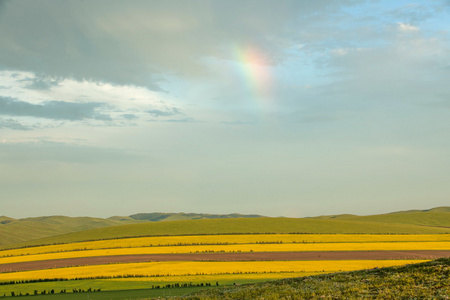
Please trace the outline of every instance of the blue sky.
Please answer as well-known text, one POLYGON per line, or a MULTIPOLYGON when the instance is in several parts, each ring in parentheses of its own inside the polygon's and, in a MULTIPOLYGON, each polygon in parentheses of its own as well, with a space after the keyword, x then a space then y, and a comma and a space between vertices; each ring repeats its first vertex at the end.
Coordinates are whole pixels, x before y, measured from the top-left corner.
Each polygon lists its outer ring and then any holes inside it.
POLYGON ((15 217, 44 215, 97 216, 127 215, 140 212, 256 213, 271 216, 298 217, 342 213, 369 214, 448 205, 450 166, 450 88, 450 1, 411 1, 261 0, 227 1, 200 0, 186 1, 107 1, 5 0, 0 5, 0 214, 15 217))

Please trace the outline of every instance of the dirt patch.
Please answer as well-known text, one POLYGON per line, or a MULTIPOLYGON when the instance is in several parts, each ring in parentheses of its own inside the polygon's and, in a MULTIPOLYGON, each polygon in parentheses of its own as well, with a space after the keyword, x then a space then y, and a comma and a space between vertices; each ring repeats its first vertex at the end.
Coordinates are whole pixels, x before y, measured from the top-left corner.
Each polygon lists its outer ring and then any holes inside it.
POLYGON ((123 255, 117 256, 86 257, 38 261, 4 264, 0 264, 0 273, 9 272, 47 269, 77 266, 98 265, 116 263, 130 263, 160 261, 271 261, 322 260, 374 260, 397 259, 434 259, 444 257, 450 257, 450 250, 419 250, 415 251, 339 251, 317 252, 263 252, 241 253, 212 253, 178 254, 123 255))

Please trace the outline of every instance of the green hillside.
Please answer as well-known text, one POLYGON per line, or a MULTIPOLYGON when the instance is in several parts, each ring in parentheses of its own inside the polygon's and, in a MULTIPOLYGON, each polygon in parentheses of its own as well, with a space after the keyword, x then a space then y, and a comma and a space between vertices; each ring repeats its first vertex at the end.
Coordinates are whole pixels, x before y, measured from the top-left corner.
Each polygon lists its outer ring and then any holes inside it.
POLYGON ((428 210, 414 210, 402 212, 397 212, 385 214, 365 216, 347 215, 323 216, 314 219, 329 219, 353 221, 364 222, 375 222, 390 223, 407 224, 424 226, 439 227, 450 228, 450 207, 440 207, 428 210))
POLYGON ((6 246, 32 240, 72 232, 82 231, 90 229, 134 223, 139 223, 144 221, 135 220, 130 218, 130 220, 115 220, 98 218, 84 217, 77 217, 55 216, 15 219, 3 216, 0 219, 0 247, 6 246))
POLYGON ((437 233, 450 233, 450 228, 442 228, 404 224, 396 224, 373 222, 362 222, 342 220, 334 220, 303 218, 238 218, 236 219, 213 219, 153 222, 107 227, 72 233, 41 239, 19 244, 14 246, 36 245, 73 242, 102 239, 110 239, 124 237, 146 236, 159 235, 183 235, 206 234, 263 233, 368 233, 372 234, 391 233, 398 234, 402 233, 413 234, 420 233, 424 234, 437 233))
POLYGON ((182 213, 143 213, 129 216, 114 216, 106 219, 100 218, 84 217, 51 216, 16 219, 4 216, 0 216, 0 247, 4 247, 10 245, 43 238, 74 232, 119 225, 132 224, 147 222, 172 221, 180 220, 203 219, 240 218, 251 218, 262 217, 258 215, 252 215, 230 214, 226 215, 208 214, 182 213))

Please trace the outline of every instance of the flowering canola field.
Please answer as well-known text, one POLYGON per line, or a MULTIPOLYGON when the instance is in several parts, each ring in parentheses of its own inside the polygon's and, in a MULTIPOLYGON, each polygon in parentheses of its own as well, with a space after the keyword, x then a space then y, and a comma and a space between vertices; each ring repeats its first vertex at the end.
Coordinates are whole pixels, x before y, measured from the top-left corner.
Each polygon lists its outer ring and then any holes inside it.
POLYGON ((0 258, 0 264, 23 262, 73 258, 123 255, 158 254, 206 253, 261 252, 273 252, 328 251, 385 251, 394 250, 398 251, 405 250, 450 250, 450 242, 400 242, 382 243, 378 242, 368 243, 360 243, 323 243, 301 244, 248 244, 226 245, 173 246, 121 248, 63 252, 48 253, 44 254, 28 255, 5 257, 0 258))
MULTIPOLYGON (((25 263, 76 258, 103 257, 123 255, 158 254, 244 253, 273 252, 391 251, 424 250, 450 250, 450 234, 413 235, 365 234, 237 234, 235 235, 212 235, 172 236, 125 238, 109 240, 92 241, 4 250, 0 250, 0 265, 25 263)), ((245 282, 303 276, 321 273, 329 273, 417 263, 425 260, 377 260, 369 259, 363 260, 255 261, 222 261, 217 261, 162 261, 76 266, 61 268, 8 272, 0 273, 0 294, 8 293, 12 290, 26 290, 39 285, 48 287, 55 286, 59 287, 79 285, 105 289, 125 289, 143 285, 135 283, 144 281, 153 284, 172 282, 218 282, 222 284, 233 282, 245 282), (37 280, 67 279, 72 281, 56 281, 41 283, 37 280), (5 284, 12 281, 24 281, 19 284, 5 284)))
POLYGON ((259 244, 292 243, 296 244, 303 243, 365 243, 400 242, 450 242, 450 234, 420 234, 415 235, 407 234, 336 234, 239 234, 237 235, 214 235, 180 236, 147 237, 131 238, 126 238, 83 242, 22 248, 7 250, 0 250, 0 257, 11 256, 18 256, 47 253, 71 251, 77 251, 102 249, 127 248, 173 246, 223 245, 244 244, 259 244))
POLYGON ((256 261, 234 262, 159 262, 116 264, 96 266, 88 266, 32 271, 6 273, 0 274, 0 281, 23 280, 51 279, 62 278, 67 279, 84 278, 88 279, 104 277, 116 277, 120 276, 141 277, 160 277, 181 276, 227 274, 254 273, 276 273, 329 272, 349 271, 354 270, 370 268, 402 265, 417 262, 422 262, 426 260, 341 260, 337 261, 256 261))

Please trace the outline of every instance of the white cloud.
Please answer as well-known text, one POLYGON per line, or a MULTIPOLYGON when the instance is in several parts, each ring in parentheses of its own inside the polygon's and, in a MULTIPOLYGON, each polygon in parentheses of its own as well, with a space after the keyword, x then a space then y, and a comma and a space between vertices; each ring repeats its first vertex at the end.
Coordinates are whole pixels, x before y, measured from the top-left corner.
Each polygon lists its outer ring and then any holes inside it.
MULTIPOLYGON (((148 111, 156 110, 160 112, 162 117, 157 119, 165 120, 165 113, 168 117, 174 111, 181 111, 175 103, 176 99, 165 93, 156 92, 143 87, 128 85, 114 85, 109 83, 97 82, 86 80, 80 81, 68 78, 58 80, 50 78, 43 78, 31 72, 11 71, 0 71, 0 80, 8 86, 1 91, 0 99, 9 99, 7 105, 15 104, 15 109, 8 115, 22 118, 26 116, 52 116, 57 119, 50 111, 46 113, 45 108, 51 108, 49 104, 63 105, 67 107, 84 107, 89 106, 109 118, 103 118, 104 121, 114 121, 119 120, 123 123, 135 122, 142 117, 144 121, 152 118, 148 111), (44 82, 39 88, 29 88, 30 83, 44 82), (21 108, 31 110, 45 109, 39 112, 20 111, 21 108), (46 84, 45 82, 57 82, 57 84, 46 84)), ((4 124, 4 128, 20 128, 12 126, 11 119, 8 127, 4 124)), ((63 119, 72 120, 68 118, 69 110, 63 119)), ((85 118, 73 118, 73 120, 80 120, 85 118)))
POLYGON ((402 32, 409 33, 414 32, 418 32, 420 29, 418 27, 408 24, 399 22, 398 25, 398 30, 402 32))

